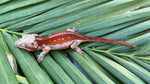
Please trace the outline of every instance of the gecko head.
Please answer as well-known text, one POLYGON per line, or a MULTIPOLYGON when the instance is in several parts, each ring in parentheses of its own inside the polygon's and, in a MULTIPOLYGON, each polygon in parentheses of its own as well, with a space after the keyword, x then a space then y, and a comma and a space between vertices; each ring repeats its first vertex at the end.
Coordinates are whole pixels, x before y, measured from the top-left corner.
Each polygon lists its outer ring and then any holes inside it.
POLYGON ((26 34, 22 36, 22 38, 16 41, 15 44, 17 47, 27 49, 27 47, 33 48, 37 48, 38 46, 37 42, 35 41, 35 37, 39 35, 36 34, 26 34))

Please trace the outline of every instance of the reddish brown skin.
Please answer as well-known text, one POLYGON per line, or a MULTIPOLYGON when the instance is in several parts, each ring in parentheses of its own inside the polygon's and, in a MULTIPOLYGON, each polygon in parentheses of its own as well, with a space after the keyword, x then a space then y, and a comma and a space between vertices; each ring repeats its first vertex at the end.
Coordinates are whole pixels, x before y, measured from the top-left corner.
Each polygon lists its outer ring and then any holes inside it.
POLYGON ((65 49, 70 47, 78 53, 82 55, 83 51, 77 46, 83 42, 90 41, 96 41, 101 42, 114 43, 128 46, 133 47, 139 49, 140 49, 140 48, 131 44, 120 41, 114 40, 103 38, 91 37, 81 34, 75 32, 75 29, 72 30, 68 29, 67 31, 63 31, 55 33, 51 35, 45 37, 41 37, 36 34, 28 35, 34 38, 32 38, 31 39, 32 42, 32 39, 34 39, 32 43, 28 43, 28 39, 26 43, 26 40, 28 38, 29 38, 28 36, 19 40, 20 41, 15 42, 15 45, 19 47, 19 46, 22 48, 32 51, 41 50, 43 50, 38 57, 37 61, 40 63, 43 59, 46 54, 51 50, 61 49, 65 49), (20 46, 23 46, 23 44, 25 44, 28 46, 23 47, 20 46))
MULTIPOLYGON (((44 37, 37 36, 36 38, 43 38, 43 40, 35 40, 37 41, 39 45, 46 44, 47 45, 51 45, 62 44, 69 41, 76 40, 76 39, 79 40, 88 40, 83 38, 82 38, 76 35, 75 34, 77 32, 65 31, 61 31, 63 32, 58 32, 54 34, 44 37), (61 35, 56 36, 54 35, 60 34, 61 33, 66 33, 61 35), (72 34, 66 34, 70 32, 74 34, 72 34), (55 37, 49 38, 47 37, 50 37, 53 36, 55 37), (63 38, 64 38, 64 40, 60 39, 63 38)), ((78 34, 82 36, 86 37, 88 36, 82 35, 78 33, 78 34)))
POLYGON ((34 51, 38 50, 38 48, 26 47, 25 49, 32 51, 34 51))
MULTIPOLYGON (((58 32, 48 36, 44 37, 36 36, 36 38, 40 38, 44 40, 36 40, 36 42, 40 45, 38 46, 42 46, 42 44, 49 45, 63 44, 63 43, 75 40, 83 40, 83 42, 88 41, 97 41, 101 42, 114 43, 128 46, 133 47, 138 49, 140 48, 131 44, 120 41, 114 40, 112 40, 104 38, 91 37, 78 33, 71 31, 60 31, 62 32, 58 32), (64 38, 63 40, 61 39, 64 38), (58 35, 59 34, 61 35, 58 35), (50 37, 52 38, 49 38, 50 37)), ((70 45, 69 45, 65 47, 61 47, 58 49, 64 49, 70 47, 70 45)))

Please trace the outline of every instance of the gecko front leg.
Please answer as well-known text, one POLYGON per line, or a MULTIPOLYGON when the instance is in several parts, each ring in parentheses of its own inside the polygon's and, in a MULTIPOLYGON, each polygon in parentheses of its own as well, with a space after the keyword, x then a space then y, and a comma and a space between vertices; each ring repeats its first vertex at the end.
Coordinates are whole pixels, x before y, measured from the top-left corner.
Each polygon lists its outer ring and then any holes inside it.
POLYGON ((83 51, 77 46, 83 42, 84 42, 86 41, 79 40, 75 40, 71 45, 70 47, 74 50, 81 55, 83 54, 83 51))
POLYGON ((39 64, 43 59, 46 54, 51 50, 51 48, 47 46, 46 45, 43 49, 43 50, 40 54, 39 56, 38 54, 38 59, 37 60, 39 64))

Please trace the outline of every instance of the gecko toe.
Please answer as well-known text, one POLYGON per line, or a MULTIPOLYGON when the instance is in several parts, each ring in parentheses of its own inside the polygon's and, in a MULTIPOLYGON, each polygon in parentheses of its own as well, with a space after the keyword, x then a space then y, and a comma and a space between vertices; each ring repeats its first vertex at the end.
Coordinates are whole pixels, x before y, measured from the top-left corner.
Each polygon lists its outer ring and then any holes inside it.
POLYGON ((83 56, 83 51, 79 51, 81 52, 77 52, 82 56, 83 56))
POLYGON ((85 48, 81 48, 81 50, 85 50, 85 48))
POLYGON ((43 56, 42 58, 39 54, 37 61, 39 63, 43 60, 43 56))
POLYGON ((79 30, 80 29, 76 29, 74 26, 73 29, 67 29, 67 31, 71 31, 75 32, 79 30))

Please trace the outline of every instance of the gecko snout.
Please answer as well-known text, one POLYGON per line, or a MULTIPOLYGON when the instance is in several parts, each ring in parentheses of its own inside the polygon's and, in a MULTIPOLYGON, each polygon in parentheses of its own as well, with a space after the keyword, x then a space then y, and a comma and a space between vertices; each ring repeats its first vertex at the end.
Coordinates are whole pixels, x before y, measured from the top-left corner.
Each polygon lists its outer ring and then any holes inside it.
POLYGON ((15 42, 15 46, 22 48, 26 47, 25 46, 24 44, 17 41, 15 42))

